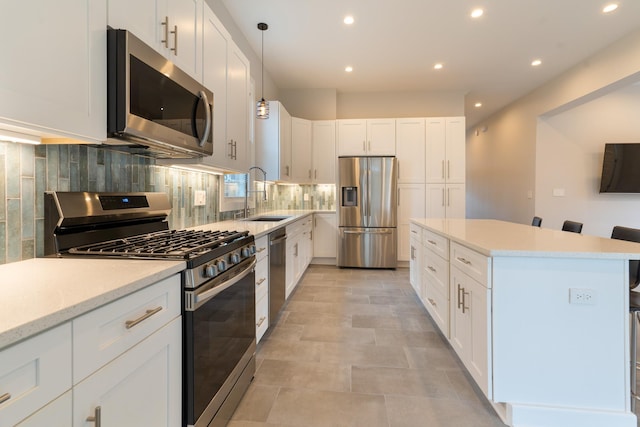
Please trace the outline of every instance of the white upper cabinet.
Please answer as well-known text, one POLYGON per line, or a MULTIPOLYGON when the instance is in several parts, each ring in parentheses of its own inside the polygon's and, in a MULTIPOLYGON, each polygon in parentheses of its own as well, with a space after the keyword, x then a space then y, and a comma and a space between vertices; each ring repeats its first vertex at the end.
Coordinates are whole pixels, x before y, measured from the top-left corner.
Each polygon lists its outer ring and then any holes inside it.
POLYGON ((291 181, 292 171, 292 148, 291 135, 292 117, 280 102, 276 101, 269 101, 270 110, 268 119, 256 119, 255 124, 256 140, 255 151, 255 164, 266 171, 268 180, 281 181, 291 181))
POLYGON ((312 141, 313 183, 326 184, 336 184, 336 124, 335 120, 322 120, 320 121, 313 121, 312 126, 312 141))
POLYGON ((404 118, 402 119, 396 119, 396 156, 398 160, 398 183, 425 183, 425 145, 426 141, 425 122, 425 118, 404 118))
POLYGON ((134 2, 127 0, 108 0, 108 24, 113 28, 124 29, 129 31, 162 54, 181 69, 189 74, 198 81, 202 81, 202 28, 203 0, 138 0, 134 2))
POLYGON ((250 62, 233 42, 230 46, 227 67, 227 98, 226 102, 227 114, 227 148, 226 156, 231 164, 233 170, 246 171, 249 166, 249 149, 250 145, 249 136, 249 120, 254 120, 250 113, 253 111, 249 96, 250 90, 250 62))
POLYGON ((337 121, 338 156, 394 156, 396 152, 395 129, 395 119, 349 119, 337 121))
POLYGON ((465 182, 465 117, 443 117, 441 118, 430 118, 426 119, 426 181, 429 183, 461 183, 465 182))
POLYGON ((292 160, 292 181, 299 183, 307 183, 311 182, 313 177, 312 166, 312 122, 308 120, 297 118, 291 118, 291 138, 292 160))
POLYGON ((2 69, 0 76, 0 127, 12 130, 24 130, 47 137, 66 137, 98 144, 106 139, 106 31, 107 11, 105 2, 86 0, 62 0, 54 2, 41 2, 3 1, 0 16, 0 37, 3 41, 2 58, 2 69))

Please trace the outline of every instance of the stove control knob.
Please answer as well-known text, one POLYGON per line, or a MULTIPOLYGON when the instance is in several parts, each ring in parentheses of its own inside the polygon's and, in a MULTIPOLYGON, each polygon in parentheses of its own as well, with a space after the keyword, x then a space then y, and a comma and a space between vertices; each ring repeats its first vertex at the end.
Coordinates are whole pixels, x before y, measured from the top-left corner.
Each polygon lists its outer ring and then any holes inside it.
POLYGON ((249 246, 250 255, 251 254, 255 254, 256 252, 256 246, 253 244, 249 246))
POLYGON ((237 253, 233 253, 229 256, 229 260, 230 264, 235 264, 239 262, 240 260, 240 255, 237 253))
POLYGON ((251 251, 249 247, 244 247, 246 248, 242 248, 241 252, 242 258, 246 258, 250 256, 252 252, 251 251))
POLYGON ((222 272, 226 270, 227 266, 226 267, 226 262, 223 260, 218 260, 216 263, 217 270, 220 272, 222 272))
POLYGON ((205 277, 211 278, 216 276, 218 272, 217 266, 212 264, 206 266, 204 274, 205 277))

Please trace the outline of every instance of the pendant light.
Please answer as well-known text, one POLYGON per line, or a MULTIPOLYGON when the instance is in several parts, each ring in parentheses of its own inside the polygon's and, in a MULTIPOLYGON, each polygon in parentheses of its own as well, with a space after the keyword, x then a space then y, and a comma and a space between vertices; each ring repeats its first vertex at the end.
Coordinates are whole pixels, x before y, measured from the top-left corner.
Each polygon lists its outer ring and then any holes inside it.
POLYGON ((257 27, 262 33, 262 50, 261 54, 262 70, 262 95, 261 100, 257 102, 257 109, 256 113, 258 119, 265 119, 269 118, 269 103, 264 98, 264 31, 268 29, 268 25, 265 23, 258 23, 257 27))

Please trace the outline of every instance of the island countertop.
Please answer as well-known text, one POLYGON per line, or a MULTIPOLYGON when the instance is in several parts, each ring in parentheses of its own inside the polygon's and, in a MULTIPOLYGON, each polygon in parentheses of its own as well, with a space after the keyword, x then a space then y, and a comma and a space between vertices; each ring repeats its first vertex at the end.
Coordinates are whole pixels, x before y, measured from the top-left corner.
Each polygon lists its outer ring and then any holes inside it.
POLYGON ((640 259, 640 244, 631 242, 574 233, 496 220, 484 219, 431 219, 411 218, 411 222, 428 230, 457 242, 488 256, 520 256, 543 257, 594 258, 607 259, 640 259))

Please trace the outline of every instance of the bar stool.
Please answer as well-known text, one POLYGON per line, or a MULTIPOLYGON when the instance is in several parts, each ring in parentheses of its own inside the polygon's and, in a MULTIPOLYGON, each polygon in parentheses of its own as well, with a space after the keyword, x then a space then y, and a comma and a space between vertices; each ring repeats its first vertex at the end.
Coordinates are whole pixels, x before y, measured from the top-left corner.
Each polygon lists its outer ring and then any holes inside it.
MULTIPOLYGON (((640 261, 632 260, 629 264, 629 312, 632 317, 630 334, 631 336, 631 358, 630 362, 631 390, 631 409, 635 413, 636 400, 640 400, 636 390, 637 370, 640 366, 637 360, 636 339, 637 341, 637 327, 640 320, 640 292, 636 292, 632 290, 640 284, 640 261)), ((631 228, 619 226, 615 226, 612 231, 611 238, 616 239, 640 243, 640 229, 631 228)))
POLYGON ((542 219, 541 217, 535 216, 534 215, 531 226, 541 227, 542 219))
POLYGON ((567 220, 563 222, 562 231, 565 231, 577 233, 581 233, 581 232, 583 225, 582 223, 568 220, 567 220))

